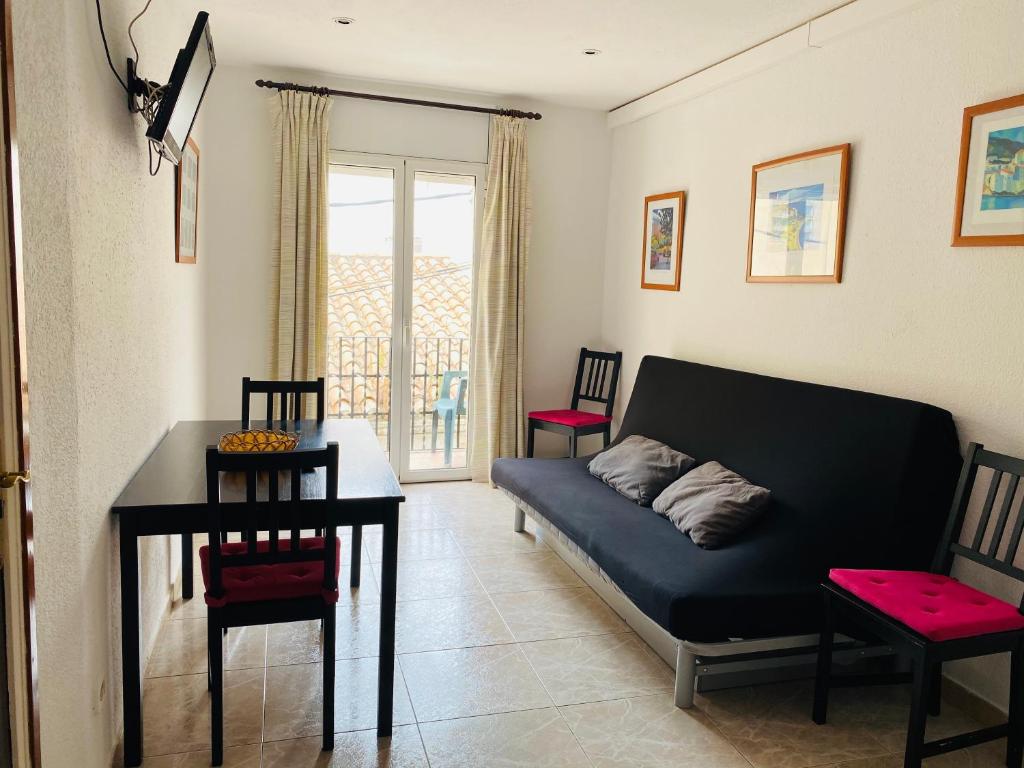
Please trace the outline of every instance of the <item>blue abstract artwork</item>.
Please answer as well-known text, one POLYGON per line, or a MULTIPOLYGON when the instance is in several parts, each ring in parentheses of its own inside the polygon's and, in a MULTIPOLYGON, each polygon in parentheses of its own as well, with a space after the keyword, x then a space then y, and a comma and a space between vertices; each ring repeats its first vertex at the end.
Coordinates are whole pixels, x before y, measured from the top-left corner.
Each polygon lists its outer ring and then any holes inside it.
POLYGON ((982 211, 1024 208, 1024 125, 989 132, 986 149, 986 161, 980 207, 982 211))
POLYGON ((824 184, 806 186, 773 191, 768 195, 771 202, 771 222, 768 235, 784 243, 786 252, 801 252, 810 244, 820 245, 822 241, 821 225, 824 184))

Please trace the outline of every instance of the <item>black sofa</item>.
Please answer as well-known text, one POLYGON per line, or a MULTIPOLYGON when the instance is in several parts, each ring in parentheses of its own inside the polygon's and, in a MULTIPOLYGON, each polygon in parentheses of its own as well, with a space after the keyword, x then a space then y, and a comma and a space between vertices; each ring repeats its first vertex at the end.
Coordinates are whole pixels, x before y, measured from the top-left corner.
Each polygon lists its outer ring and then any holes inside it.
MULTIPOLYGON (((933 406, 885 396, 758 375, 648 355, 643 359, 616 442, 636 434, 659 440, 704 462, 713 459, 772 491, 772 502, 759 520, 733 543, 719 550, 703 550, 650 509, 637 506, 588 473, 588 459, 498 459, 492 467, 492 481, 511 496, 521 508, 556 529, 641 611, 678 641, 708 642, 801 635, 818 631, 821 599, 817 585, 831 567, 926 568, 939 540, 961 464, 956 430, 950 413, 933 406)), ((681 700, 692 696, 692 675, 681 700)))

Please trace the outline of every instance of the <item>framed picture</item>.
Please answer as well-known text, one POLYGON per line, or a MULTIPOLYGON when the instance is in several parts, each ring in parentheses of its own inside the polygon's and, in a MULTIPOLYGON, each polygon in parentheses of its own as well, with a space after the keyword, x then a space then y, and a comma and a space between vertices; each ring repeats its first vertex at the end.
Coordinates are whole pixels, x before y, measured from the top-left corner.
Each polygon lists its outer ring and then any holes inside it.
POLYGON ((680 191, 645 197, 641 285, 643 289, 678 291, 680 287, 681 263, 681 251, 685 210, 685 192, 680 191))
POLYGON ((198 208, 199 150, 194 140, 189 137, 183 149, 181 159, 176 171, 176 263, 196 263, 198 208))
POLYGON ((1024 245, 1024 94, 971 107, 964 110, 962 129, 956 204, 952 246, 997 246, 1024 245))
POLYGON ((789 283, 804 282, 821 283, 841 281, 849 166, 850 144, 844 144, 785 157, 753 166, 752 177, 746 282, 766 282, 789 283))

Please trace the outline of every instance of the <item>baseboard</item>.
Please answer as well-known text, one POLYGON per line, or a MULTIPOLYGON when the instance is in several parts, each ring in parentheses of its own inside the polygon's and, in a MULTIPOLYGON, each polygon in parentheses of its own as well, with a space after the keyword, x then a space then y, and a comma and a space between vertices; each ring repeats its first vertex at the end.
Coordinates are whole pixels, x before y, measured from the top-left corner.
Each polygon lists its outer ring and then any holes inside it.
POLYGON ((943 698, 970 716, 984 727, 1001 724, 1007 722, 1007 713, 998 707, 963 685, 959 682, 944 675, 943 680, 943 698))

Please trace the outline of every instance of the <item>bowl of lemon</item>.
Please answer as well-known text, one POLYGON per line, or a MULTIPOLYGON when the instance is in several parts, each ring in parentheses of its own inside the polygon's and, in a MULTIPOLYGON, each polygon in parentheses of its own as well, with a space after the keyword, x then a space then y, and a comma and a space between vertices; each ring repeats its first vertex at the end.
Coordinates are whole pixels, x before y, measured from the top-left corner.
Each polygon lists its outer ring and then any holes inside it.
POLYGON ((297 447, 299 440, 299 434, 275 429, 249 429, 225 434, 219 440, 219 450, 223 452, 263 453, 268 452, 281 452, 292 451, 297 447))

